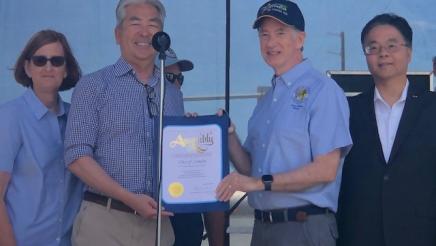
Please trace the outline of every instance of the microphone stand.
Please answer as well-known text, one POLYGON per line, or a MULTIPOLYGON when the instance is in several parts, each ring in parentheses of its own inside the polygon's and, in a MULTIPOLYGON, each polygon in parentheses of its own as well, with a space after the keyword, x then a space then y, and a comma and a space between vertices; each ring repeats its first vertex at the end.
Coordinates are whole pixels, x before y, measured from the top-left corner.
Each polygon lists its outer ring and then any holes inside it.
POLYGON ((157 174, 158 178, 157 182, 158 196, 157 219, 156 238, 156 246, 161 246, 161 237, 160 239, 161 231, 161 222, 162 194, 161 184, 162 176, 162 161, 163 151, 162 153, 163 145, 163 115, 164 107, 165 85, 165 81, 164 72, 166 55, 164 50, 163 52, 159 52, 160 68, 160 99, 159 122, 159 138, 158 157, 157 174))
POLYGON ((166 33, 161 31, 154 34, 152 38, 152 45, 155 50, 159 52, 160 68, 160 99, 159 122, 159 138, 157 174, 157 186, 158 196, 157 219, 156 236, 155 245, 160 246, 161 242, 161 225, 162 195, 162 191, 161 187, 162 173, 163 139, 163 118, 164 108, 165 86, 165 79, 164 74, 166 54, 165 55, 166 50, 170 47, 170 37, 166 33))

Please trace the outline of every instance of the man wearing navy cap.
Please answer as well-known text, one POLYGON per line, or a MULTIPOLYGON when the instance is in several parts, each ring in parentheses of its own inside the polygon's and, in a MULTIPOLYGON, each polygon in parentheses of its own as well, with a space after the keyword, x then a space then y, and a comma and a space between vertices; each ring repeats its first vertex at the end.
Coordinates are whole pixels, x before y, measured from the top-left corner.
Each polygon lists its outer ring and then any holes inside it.
POLYGON ((253 28, 258 30, 261 53, 265 61, 274 71, 272 87, 258 103, 248 123, 248 137, 242 146, 232 125, 229 129, 229 153, 237 171, 224 178, 216 190, 219 200, 228 201, 236 190, 248 192, 248 202, 255 210, 255 220, 251 245, 294 245, 315 245, 332 246, 336 245, 337 231, 335 217, 343 159, 351 147, 352 143, 348 128, 349 112, 347 101, 341 88, 332 80, 314 69, 308 59, 303 59, 303 48, 305 37, 305 22, 299 7, 293 2, 282 0, 272 0, 260 7, 253 28))

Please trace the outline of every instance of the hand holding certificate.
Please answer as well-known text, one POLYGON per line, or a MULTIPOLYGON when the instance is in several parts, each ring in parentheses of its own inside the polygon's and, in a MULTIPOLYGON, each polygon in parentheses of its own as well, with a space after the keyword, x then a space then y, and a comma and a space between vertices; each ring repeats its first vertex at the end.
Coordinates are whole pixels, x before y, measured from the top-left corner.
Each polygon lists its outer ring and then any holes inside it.
POLYGON ((229 206, 227 202, 219 202, 215 195, 215 189, 222 179, 227 175, 229 171, 227 151, 227 138, 228 118, 215 116, 199 116, 190 118, 182 117, 165 117, 163 132, 162 183, 162 198, 166 210, 174 212, 201 212, 217 210, 227 210, 229 206))

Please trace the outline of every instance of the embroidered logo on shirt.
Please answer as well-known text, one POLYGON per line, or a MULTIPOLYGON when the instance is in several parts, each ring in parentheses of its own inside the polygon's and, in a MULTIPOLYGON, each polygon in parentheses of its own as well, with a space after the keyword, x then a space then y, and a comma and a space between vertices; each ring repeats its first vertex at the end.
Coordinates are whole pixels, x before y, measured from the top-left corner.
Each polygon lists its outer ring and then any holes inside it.
POLYGON ((297 101, 303 102, 309 95, 308 89, 304 87, 298 87, 296 91, 294 96, 297 101))
POLYGON ((293 100, 294 101, 292 105, 292 106, 294 109, 298 109, 302 108, 304 103, 309 96, 310 94, 308 88, 304 87, 299 87, 294 91, 293 100))

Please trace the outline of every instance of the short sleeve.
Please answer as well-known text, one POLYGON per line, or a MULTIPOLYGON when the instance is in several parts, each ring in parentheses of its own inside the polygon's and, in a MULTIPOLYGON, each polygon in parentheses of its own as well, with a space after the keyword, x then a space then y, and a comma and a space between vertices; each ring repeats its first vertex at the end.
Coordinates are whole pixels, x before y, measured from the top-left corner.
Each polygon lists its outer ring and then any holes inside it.
POLYGON ((20 131, 20 123, 17 115, 21 111, 13 110, 5 105, 0 108, 0 115, 2 116, 0 122, 0 171, 12 172, 14 163, 17 156, 20 148, 22 144, 22 139, 20 131))
POLYGON ((347 101, 343 91, 337 85, 334 81, 327 80, 320 90, 311 108, 310 117, 309 130, 311 146, 311 150, 313 157, 326 154, 336 149, 341 149, 341 157, 344 157, 348 152, 352 146, 352 142, 349 130, 349 109, 347 101))

